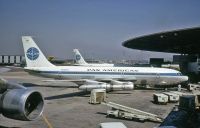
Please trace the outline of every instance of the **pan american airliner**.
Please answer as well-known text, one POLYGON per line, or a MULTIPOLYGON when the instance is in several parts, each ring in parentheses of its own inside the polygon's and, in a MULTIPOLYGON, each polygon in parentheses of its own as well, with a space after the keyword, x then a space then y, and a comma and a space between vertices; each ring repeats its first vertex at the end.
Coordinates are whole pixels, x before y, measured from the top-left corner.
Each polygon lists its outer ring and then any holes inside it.
POLYGON ((32 74, 48 77, 55 78, 55 79, 51 81, 61 81, 66 82, 68 81, 76 83, 79 85, 79 89, 89 91, 93 89, 98 89, 102 88, 110 91, 115 90, 130 90, 134 88, 134 85, 143 85, 156 86, 154 85, 164 86, 177 85, 182 83, 188 81, 188 77, 181 74, 181 72, 171 69, 164 68, 146 67, 106 67, 100 66, 102 67, 88 66, 58 66, 54 65, 48 61, 40 49, 34 41, 31 36, 23 36, 22 41, 24 49, 25 56, 27 67, 26 65, 25 70, 32 74))

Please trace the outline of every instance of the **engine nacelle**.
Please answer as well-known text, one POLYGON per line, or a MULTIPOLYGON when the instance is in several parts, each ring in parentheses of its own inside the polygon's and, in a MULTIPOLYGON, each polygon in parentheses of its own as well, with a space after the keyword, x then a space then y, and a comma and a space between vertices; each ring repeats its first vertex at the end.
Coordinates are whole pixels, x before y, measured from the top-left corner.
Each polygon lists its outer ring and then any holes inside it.
POLYGON ((132 83, 133 84, 128 84, 116 85, 112 85, 112 90, 133 90, 134 88, 134 84, 132 83))
POLYGON ((2 113, 5 117, 18 120, 29 121, 37 119, 42 114, 44 106, 44 101, 43 97, 40 92, 32 90, 26 89, 10 89, 12 90, 8 90, 5 92, 3 94, 0 98, 1 98, 0 105, 1 105, 0 108, 2 113))
POLYGON ((127 83, 129 84, 115 85, 105 84, 107 83, 103 84, 95 85, 97 84, 90 85, 92 84, 88 85, 83 85, 78 88, 81 90, 88 91, 92 91, 94 89, 106 89, 106 91, 110 91, 121 90, 133 90, 134 88, 134 86, 132 82, 127 83))
POLYGON ((125 82, 114 80, 111 81, 111 82, 113 90, 133 90, 134 88, 134 84, 131 82, 125 82))
POLYGON ((110 85, 105 83, 106 84, 102 84, 96 85, 97 84, 90 85, 92 84, 88 85, 82 85, 78 88, 81 90, 86 91, 92 91, 94 89, 105 89, 110 91, 110 85))
POLYGON ((111 80, 110 84, 111 83, 113 85, 129 85, 130 83, 130 85, 134 83, 128 81, 128 82, 123 81, 111 80))

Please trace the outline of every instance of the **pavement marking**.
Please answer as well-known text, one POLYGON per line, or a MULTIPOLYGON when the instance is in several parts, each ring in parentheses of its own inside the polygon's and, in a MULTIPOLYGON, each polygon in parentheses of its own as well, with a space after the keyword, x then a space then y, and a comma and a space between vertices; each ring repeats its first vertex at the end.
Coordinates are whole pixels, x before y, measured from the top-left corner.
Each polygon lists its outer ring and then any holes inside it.
POLYGON ((45 123, 47 124, 48 128, 53 128, 51 124, 48 120, 44 114, 42 114, 42 117, 45 123))

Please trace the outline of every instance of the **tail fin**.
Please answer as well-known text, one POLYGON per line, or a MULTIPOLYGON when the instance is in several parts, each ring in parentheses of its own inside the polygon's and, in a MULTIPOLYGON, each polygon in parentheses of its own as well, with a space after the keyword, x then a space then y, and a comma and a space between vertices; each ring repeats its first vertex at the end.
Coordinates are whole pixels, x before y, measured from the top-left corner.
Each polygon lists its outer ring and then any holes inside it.
POLYGON ((74 49, 73 51, 75 54, 75 60, 77 64, 88 64, 84 59, 80 53, 78 49, 74 49))
POLYGON ((31 36, 22 36, 22 41, 24 49, 24 51, 27 67, 51 67, 56 65, 51 64, 46 58, 42 52, 34 41, 31 36))

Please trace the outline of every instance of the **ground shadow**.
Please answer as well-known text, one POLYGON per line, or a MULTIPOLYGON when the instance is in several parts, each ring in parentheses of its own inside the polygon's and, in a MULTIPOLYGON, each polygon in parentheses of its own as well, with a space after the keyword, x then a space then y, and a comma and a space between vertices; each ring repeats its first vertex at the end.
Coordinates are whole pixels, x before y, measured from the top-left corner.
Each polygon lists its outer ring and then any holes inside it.
POLYGON ((0 125, 0 128, 21 128, 19 127, 9 127, 0 125))
POLYGON ((84 96, 90 93, 88 92, 80 91, 82 92, 77 92, 65 94, 57 95, 53 96, 45 97, 45 100, 50 100, 59 99, 66 98, 79 96, 80 97, 86 97, 84 96))
POLYGON ((71 86, 57 85, 41 85, 30 83, 20 83, 25 87, 45 87, 58 88, 77 88, 77 86, 71 86))
POLYGON ((145 120, 146 119, 142 120, 141 118, 141 120, 138 118, 131 118, 133 119, 126 118, 122 118, 109 115, 111 116, 107 116, 107 115, 108 114, 99 112, 96 114, 106 115, 106 118, 119 119, 117 120, 121 119, 119 120, 133 121, 141 123, 150 122, 158 123, 160 122, 152 121, 147 119, 145 120))
POLYGON ((107 113, 100 112, 96 112, 96 114, 104 115, 107 116, 107 113))
POLYGON ((130 92, 107 92, 110 94, 133 94, 130 92))

